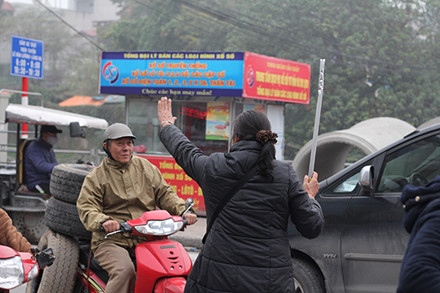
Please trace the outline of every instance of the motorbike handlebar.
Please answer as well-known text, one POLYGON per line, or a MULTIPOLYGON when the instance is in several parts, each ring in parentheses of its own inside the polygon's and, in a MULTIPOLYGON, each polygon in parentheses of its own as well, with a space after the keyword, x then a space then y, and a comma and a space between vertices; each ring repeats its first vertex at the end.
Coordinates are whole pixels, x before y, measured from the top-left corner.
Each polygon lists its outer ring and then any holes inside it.
MULTIPOLYGON (((106 240, 109 236, 120 233, 128 232, 132 231, 132 229, 130 225, 129 225, 125 222, 121 223, 120 224, 120 229, 106 234, 104 237, 106 240)), ((101 225, 100 230, 104 232, 105 232, 105 230, 101 225)))
POLYGON ((185 229, 188 225, 188 220, 184 217, 182 217, 183 221, 183 225, 181 229, 181 231, 184 231, 185 229))

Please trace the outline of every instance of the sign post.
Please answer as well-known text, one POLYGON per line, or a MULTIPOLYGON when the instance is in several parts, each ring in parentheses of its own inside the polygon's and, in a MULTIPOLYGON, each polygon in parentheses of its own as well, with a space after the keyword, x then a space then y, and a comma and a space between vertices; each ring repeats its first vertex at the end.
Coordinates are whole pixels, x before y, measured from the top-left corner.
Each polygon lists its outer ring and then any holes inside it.
POLYGON ((324 84, 324 75, 325 59, 321 59, 320 62, 319 76, 318 91, 318 95, 316 111, 315 117, 313 137, 312 140, 312 144, 310 160, 309 165, 309 172, 308 174, 309 178, 312 178, 314 167, 316 155, 317 142, 317 138, 319 130, 320 117, 321 111, 322 99, 324 84))
MULTIPOLYGON (((22 77, 22 105, 28 105, 28 95, 25 93, 28 92, 28 78, 33 78, 42 79, 43 75, 43 42, 37 40, 21 38, 22 37, 12 36, 11 63, 10 74, 22 77)), ((28 124, 22 124, 22 138, 28 138, 28 124)))

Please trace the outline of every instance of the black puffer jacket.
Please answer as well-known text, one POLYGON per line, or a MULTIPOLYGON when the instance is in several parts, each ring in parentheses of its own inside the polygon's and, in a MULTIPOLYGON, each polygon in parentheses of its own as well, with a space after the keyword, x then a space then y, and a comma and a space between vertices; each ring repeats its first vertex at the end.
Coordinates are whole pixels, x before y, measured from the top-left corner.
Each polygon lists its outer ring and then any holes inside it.
MULTIPOLYGON (((323 216, 319 204, 307 195, 290 164, 274 160, 273 180, 258 175, 258 171, 234 196, 221 212, 215 222, 203 248, 196 261, 186 286, 185 292, 293 292, 293 273, 287 231, 289 214, 300 233, 307 238, 317 237, 323 228, 323 216)), ((232 186, 243 177, 257 161, 262 145, 255 141, 240 141, 232 146, 230 153, 215 153, 207 157, 196 147, 174 126, 165 126, 159 135, 163 143, 179 164, 201 187, 204 197, 208 224, 216 207, 232 186)))
POLYGON ((426 186, 420 186, 406 185, 402 191, 401 200, 405 207, 404 226, 407 231, 411 234, 406 252, 402 264, 397 293, 440 292, 440 176, 438 176, 426 186))

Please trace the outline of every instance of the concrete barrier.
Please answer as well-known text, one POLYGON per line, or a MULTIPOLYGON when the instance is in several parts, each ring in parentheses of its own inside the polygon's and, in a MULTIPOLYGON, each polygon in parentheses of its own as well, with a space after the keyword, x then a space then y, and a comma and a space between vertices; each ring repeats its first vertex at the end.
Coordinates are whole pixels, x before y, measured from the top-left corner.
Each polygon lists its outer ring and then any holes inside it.
MULTIPOLYGON (((416 129, 408 123, 396 118, 384 117, 379 117, 363 121, 347 129, 322 134, 318 136, 315 163, 315 169, 319 174, 319 181, 323 180, 343 169, 346 165, 347 157, 354 147, 366 155, 370 154, 400 139, 416 129)), ((300 179, 308 172, 312 142, 311 140, 303 146, 295 157, 292 163, 300 179)))
POLYGON ((423 129, 424 128, 429 127, 433 125, 438 124, 440 123, 440 117, 435 117, 437 118, 434 118, 425 122, 416 128, 419 130, 423 129))

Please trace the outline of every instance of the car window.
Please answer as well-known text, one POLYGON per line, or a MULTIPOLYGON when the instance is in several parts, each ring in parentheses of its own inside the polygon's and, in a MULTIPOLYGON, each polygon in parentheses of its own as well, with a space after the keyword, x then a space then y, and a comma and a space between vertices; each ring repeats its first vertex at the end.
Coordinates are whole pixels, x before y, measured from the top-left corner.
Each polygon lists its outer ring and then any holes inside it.
POLYGON ((401 192, 403 188, 406 184, 412 184, 418 186, 425 185, 439 175, 440 165, 440 135, 436 135, 416 142, 398 150, 386 156, 384 163, 383 170, 380 177, 380 181, 377 192, 381 193, 386 192, 401 192))
POLYGON ((335 187, 337 188, 333 189, 334 194, 335 193, 350 193, 354 191, 358 183, 359 174, 357 171, 357 173, 345 180, 340 184, 335 187))
POLYGON ((363 166, 371 164, 371 160, 354 169, 349 173, 344 176, 339 180, 330 186, 324 191, 322 195, 329 196, 351 196, 357 194, 359 187, 359 183, 358 183, 360 171, 363 166))

